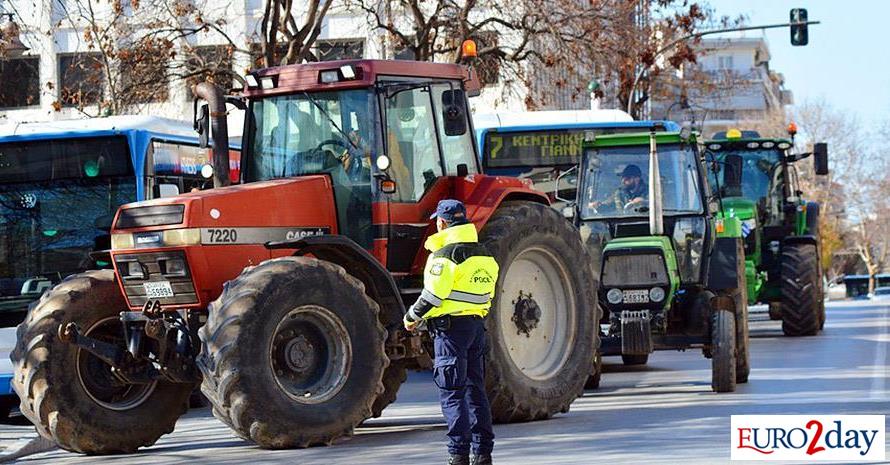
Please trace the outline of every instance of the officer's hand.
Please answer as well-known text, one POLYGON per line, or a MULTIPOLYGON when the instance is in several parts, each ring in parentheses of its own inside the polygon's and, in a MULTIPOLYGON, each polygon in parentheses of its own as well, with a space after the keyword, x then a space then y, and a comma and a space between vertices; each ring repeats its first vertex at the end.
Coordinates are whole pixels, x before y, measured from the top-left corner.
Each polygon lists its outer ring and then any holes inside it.
POLYGON ((417 328, 419 322, 413 322, 409 320, 408 321, 407 314, 403 319, 403 323, 406 330, 410 332, 414 332, 417 328))

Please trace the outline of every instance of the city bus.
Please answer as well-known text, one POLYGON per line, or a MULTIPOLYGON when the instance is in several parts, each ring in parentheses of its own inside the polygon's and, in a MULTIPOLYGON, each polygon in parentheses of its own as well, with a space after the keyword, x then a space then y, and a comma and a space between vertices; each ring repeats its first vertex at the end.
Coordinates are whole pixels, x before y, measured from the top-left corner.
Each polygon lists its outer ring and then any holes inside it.
MULTIPOLYGON (((30 303, 39 298, 42 293, 69 275, 87 270, 110 267, 110 263, 95 252, 111 249, 109 231, 113 217, 120 205, 146 199, 170 196, 211 186, 211 182, 200 174, 202 166, 209 163, 210 150, 201 146, 191 123, 147 116, 118 116, 95 119, 0 125, 0 360, 0 420, 18 403, 9 384, 11 370, 8 363, 8 354, 15 344, 15 327, 24 319, 30 303)), ((240 155, 230 156, 230 176, 237 182, 240 155)))
MULTIPOLYGON (((575 199, 575 174, 567 174, 559 184, 559 192, 557 192, 557 180, 563 173, 576 166, 580 161, 582 142, 599 135, 638 131, 653 127, 653 121, 634 121, 630 115, 620 110, 570 110, 566 111, 540 111, 476 114, 473 118, 476 138, 482 165, 486 174, 517 177, 528 179, 533 183, 534 188, 548 195, 555 209, 561 208, 564 202, 559 199, 575 199)), ((676 122, 660 121, 663 130, 675 131, 680 129, 676 122)))

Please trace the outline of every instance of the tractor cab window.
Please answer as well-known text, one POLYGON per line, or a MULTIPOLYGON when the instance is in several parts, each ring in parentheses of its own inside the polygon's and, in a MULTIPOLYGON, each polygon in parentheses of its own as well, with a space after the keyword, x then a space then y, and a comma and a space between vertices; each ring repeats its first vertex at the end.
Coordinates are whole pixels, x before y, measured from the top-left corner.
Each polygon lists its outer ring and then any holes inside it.
MULTIPOLYGON (((453 176, 458 175, 458 166, 462 164, 466 166, 468 174, 478 173, 473 139, 469 126, 469 112, 465 111, 463 116, 467 121, 467 133, 459 135, 447 135, 445 130, 446 124, 443 117, 443 109, 447 103, 446 95, 453 88, 445 84, 435 84, 433 88, 433 97, 437 107, 436 116, 438 132, 442 145, 446 175, 453 176)), ((460 89, 459 83, 455 83, 454 89, 460 89)))
POLYGON ((436 131, 435 115, 430 96, 430 88, 426 86, 392 90, 386 95, 385 102, 387 151, 392 163, 388 171, 396 184, 396 192, 391 199, 397 202, 417 202, 443 173, 436 131))
MULTIPOLYGON (((649 145, 588 149, 584 155, 580 204, 582 219, 596 219, 620 217, 647 217, 649 209, 649 145)), ((659 168, 661 180, 664 215, 698 214, 703 213, 696 154, 693 150, 675 145, 659 145, 658 150, 659 168)))
POLYGON ((776 200, 781 200, 783 194, 780 189, 782 185, 783 169, 781 162, 781 151, 774 149, 761 149, 757 150, 743 150, 720 152, 714 156, 717 162, 717 170, 712 175, 710 180, 712 188, 717 193, 714 176, 716 176, 722 191, 718 193, 723 196, 734 196, 739 194, 744 198, 755 201, 761 211, 772 208, 776 200), (741 192, 726 192, 724 186, 726 186, 726 159, 730 156, 737 156, 741 158, 741 192))
POLYGON ((328 175, 332 180, 340 233, 346 235, 364 247, 371 248, 374 233, 371 228, 371 165, 377 151, 374 122, 375 97, 373 92, 367 89, 345 91, 304 93, 260 99, 252 103, 252 115, 255 121, 252 137, 252 149, 245 168, 245 179, 249 182, 312 175, 328 175))

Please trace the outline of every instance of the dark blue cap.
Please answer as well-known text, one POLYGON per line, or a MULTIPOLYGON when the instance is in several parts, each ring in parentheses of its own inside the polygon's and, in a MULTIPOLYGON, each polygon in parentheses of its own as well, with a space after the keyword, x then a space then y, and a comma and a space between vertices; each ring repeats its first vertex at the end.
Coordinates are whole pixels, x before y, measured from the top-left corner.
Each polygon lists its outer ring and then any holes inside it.
POLYGON ((468 221, 465 206, 461 201, 453 199, 445 199, 438 202, 437 208, 434 214, 430 216, 430 219, 441 218, 449 223, 460 223, 468 221))

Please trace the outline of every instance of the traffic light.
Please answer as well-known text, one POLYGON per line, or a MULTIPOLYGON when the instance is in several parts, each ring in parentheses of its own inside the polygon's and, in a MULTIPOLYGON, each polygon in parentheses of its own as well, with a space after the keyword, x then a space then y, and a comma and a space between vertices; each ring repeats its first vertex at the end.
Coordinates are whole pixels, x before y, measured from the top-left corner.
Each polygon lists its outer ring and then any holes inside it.
POLYGON ((790 21, 792 24, 790 28, 791 38, 791 44, 794 46, 804 46, 808 44, 808 31, 806 21, 807 23, 807 10, 803 8, 795 8, 790 10, 790 21), (792 23, 805 23, 796 25, 792 23))

